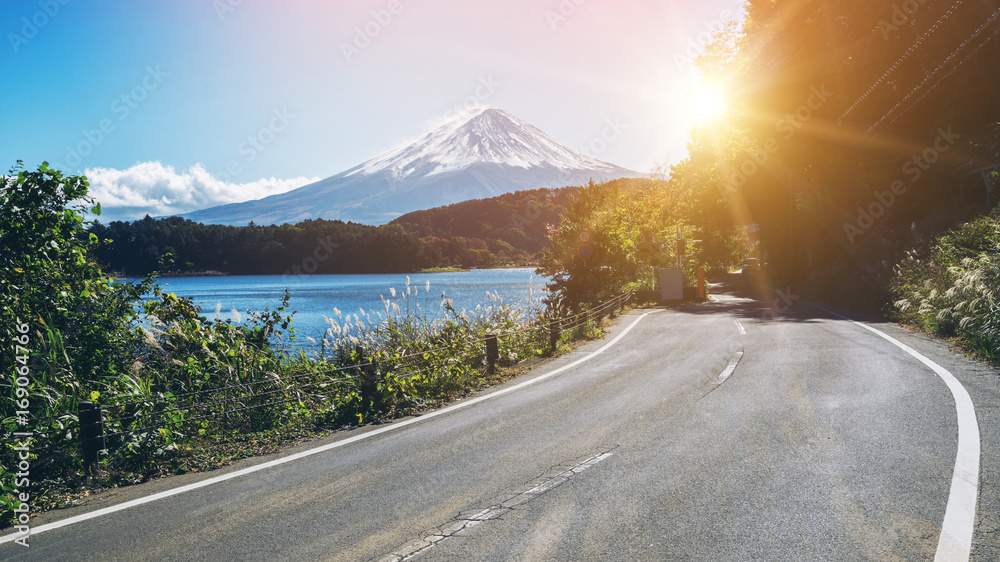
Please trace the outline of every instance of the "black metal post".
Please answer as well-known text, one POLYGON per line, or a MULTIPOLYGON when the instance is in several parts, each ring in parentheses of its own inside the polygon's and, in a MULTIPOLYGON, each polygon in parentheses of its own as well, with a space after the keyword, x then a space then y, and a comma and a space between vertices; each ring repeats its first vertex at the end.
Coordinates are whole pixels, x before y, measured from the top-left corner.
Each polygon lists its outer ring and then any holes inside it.
POLYGON ((550 327, 550 348, 553 352, 556 350, 560 336, 561 336, 560 327, 559 323, 555 321, 550 327))
POLYGON ((496 364, 499 357, 498 344, 497 336, 493 334, 488 334, 485 339, 486 347, 486 354, 488 369, 488 374, 493 375, 496 370, 496 364))
POLYGON ((103 422, 100 407, 92 402, 80 402, 78 409, 80 428, 80 436, 84 461, 90 466, 96 466, 99 461, 100 450, 106 449, 103 422))

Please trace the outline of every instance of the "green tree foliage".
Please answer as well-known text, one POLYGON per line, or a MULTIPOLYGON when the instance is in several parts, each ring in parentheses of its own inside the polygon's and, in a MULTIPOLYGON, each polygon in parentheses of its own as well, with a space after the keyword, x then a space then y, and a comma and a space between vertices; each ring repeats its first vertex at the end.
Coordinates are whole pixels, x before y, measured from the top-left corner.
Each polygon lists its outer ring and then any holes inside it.
MULTIPOLYGON (((25 171, 20 164, 0 179, 0 335, 5 353, 0 354, 0 390, 5 398, 0 401, 0 417, 5 438, 0 446, 0 475, 7 493, 13 481, 7 460, 14 454, 12 432, 27 431, 33 434, 31 476, 33 498, 52 485, 53 481, 74 473, 81 465, 73 437, 79 429, 73 426, 79 401, 95 399, 126 371, 135 341, 130 322, 136 317, 135 303, 151 283, 148 279, 139 285, 112 284, 88 255, 99 242, 96 236, 86 231, 82 213, 88 209, 97 214, 101 209, 86 198, 88 181, 82 176, 65 176, 44 163, 35 171, 25 171)), ((12 509, 10 496, 5 494, 0 499, 5 515, 12 509)))
POLYGON ((108 243, 95 250, 96 259, 109 270, 130 275, 144 275, 159 268, 159 262, 168 253, 173 257, 171 271, 182 272, 218 271, 236 274, 380 273, 413 271, 436 265, 427 245, 397 227, 374 227, 338 221, 308 220, 294 225, 237 227, 221 225, 205 225, 177 217, 154 219, 148 217, 134 222, 114 221, 107 225, 95 224, 89 231, 108 243))
POLYGON ((682 265, 689 277, 693 277, 695 268, 722 264, 731 258, 731 227, 726 220, 710 221, 699 225, 691 221, 697 218, 695 192, 685 185, 684 167, 676 168, 671 179, 622 179, 583 187, 572 199, 563 214, 560 224, 550 230, 551 247, 542 251, 538 272, 552 278, 551 289, 557 302, 573 307, 606 299, 636 285, 645 272, 648 280, 652 274, 650 268, 673 267, 676 262, 676 234, 679 227, 686 244, 682 265), (639 248, 644 242, 658 246, 653 256, 643 255, 639 248))
MULTIPOLYGON (((0 179, 0 313, 0 336, 7 342, 12 342, 18 324, 27 323, 31 330, 30 346, 35 354, 32 373, 47 390, 55 393, 40 395, 37 407, 52 408, 55 396, 64 396, 73 401, 91 391, 96 383, 114 377, 130 351, 132 335, 129 323, 135 316, 133 304, 144 287, 112 284, 88 254, 99 242, 97 235, 87 232, 82 213, 89 209, 98 214, 100 207, 86 198, 88 183, 83 176, 64 176, 44 163, 35 171, 25 171, 19 167, 0 179)), ((4 373, 11 373, 13 354, 5 353, 0 359, 4 373)), ((11 415, 11 403, 3 401, 3 417, 11 415)))

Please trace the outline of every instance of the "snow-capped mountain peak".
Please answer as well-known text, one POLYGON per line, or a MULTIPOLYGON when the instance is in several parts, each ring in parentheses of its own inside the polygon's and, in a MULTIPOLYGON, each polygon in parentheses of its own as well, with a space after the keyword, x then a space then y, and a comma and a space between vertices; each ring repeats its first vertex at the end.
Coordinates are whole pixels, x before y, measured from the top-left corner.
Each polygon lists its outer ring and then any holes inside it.
POLYGON ((384 170, 398 170, 402 178, 413 174, 434 175, 462 169, 476 163, 486 162, 524 168, 547 164, 561 170, 571 170, 591 168, 613 171, 615 167, 562 146, 533 126, 501 109, 490 106, 481 106, 466 111, 430 132, 346 172, 345 176, 375 173, 384 170))
POLYGON ((186 214, 187 218, 208 223, 247 224, 293 223, 312 218, 337 219, 373 224, 385 223, 404 213, 479 198, 489 197, 522 189, 549 188, 583 184, 590 180, 603 180, 637 176, 641 174, 596 159, 563 146, 532 125, 496 107, 482 106, 468 110, 420 137, 339 174, 292 191, 257 200, 211 208, 186 214))

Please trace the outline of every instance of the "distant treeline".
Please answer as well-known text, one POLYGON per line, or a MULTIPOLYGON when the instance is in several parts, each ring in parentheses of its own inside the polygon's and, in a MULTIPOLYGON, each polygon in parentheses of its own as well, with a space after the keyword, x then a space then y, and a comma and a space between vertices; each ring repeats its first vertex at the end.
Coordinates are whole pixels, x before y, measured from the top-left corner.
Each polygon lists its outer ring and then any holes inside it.
POLYGON ((292 225, 244 226, 206 225, 178 217, 155 219, 149 217, 136 221, 92 225, 90 232, 106 243, 94 250, 94 257, 105 270, 129 276, 138 276, 161 269, 176 273, 216 271, 229 274, 371 273, 411 272, 436 267, 493 267, 532 264, 536 253, 548 245, 547 226, 558 223, 559 216, 576 187, 557 190, 532 190, 407 214, 387 225, 375 226, 324 220, 309 220, 292 225), (161 260, 169 254, 172 258, 161 268, 161 260))

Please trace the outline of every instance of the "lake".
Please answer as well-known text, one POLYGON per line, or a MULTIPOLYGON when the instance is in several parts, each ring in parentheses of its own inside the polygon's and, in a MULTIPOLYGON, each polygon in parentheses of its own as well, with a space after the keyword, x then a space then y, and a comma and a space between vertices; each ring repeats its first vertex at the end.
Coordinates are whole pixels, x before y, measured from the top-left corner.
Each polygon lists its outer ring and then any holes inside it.
POLYGON ((289 311, 298 311, 294 318, 298 345, 305 348, 313 347, 304 337, 319 338, 329 326, 322 316, 335 317, 334 308, 339 309, 344 316, 360 314, 361 310, 385 313, 382 297, 397 304, 403 311, 435 317, 443 313, 442 294, 451 299, 453 307, 459 312, 489 306, 488 293, 495 293, 507 304, 520 309, 540 309, 548 279, 535 274, 532 268, 479 269, 466 272, 409 274, 410 296, 403 298, 407 291, 407 274, 317 275, 286 276, 276 275, 244 276, 165 277, 158 279, 165 291, 191 298, 203 308, 202 315, 214 319, 218 307, 220 319, 247 319, 247 311, 262 311, 266 308, 274 309, 278 305, 286 287, 290 288, 291 296, 289 311))

